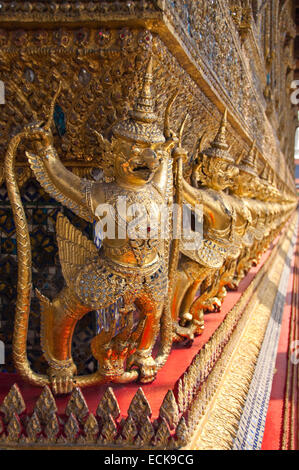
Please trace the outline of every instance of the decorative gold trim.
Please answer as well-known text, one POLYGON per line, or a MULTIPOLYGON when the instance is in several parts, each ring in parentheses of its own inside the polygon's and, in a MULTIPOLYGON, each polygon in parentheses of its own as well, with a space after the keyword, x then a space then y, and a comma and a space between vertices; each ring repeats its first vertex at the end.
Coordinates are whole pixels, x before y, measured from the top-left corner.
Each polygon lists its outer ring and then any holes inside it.
POLYGON ((290 324, 288 346, 288 353, 287 376, 284 399, 282 433, 281 446, 282 450, 296 450, 296 444, 298 444, 299 435, 295 436, 296 422, 296 418, 295 414, 298 407, 297 399, 298 389, 298 365, 294 364, 291 357, 293 352, 292 349, 293 341, 298 341, 299 335, 298 300, 299 276, 295 269, 294 273, 293 288, 290 324))
MULTIPOLYGON (((294 218, 287 231, 273 251, 270 257, 256 277, 249 289, 256 287, 246 307, 241 320, 238 324, 216 367, 222 370, 222 377, 219 383, 215 394, 208 406, 204 415, 200 420, 191 440, 184 449, 209 450, 230 450, 234 440, 254 371, 256 363, 270 316, 278 285, 285 261, 292 235, 294 231, 295 223, 294 218)), ((210 377, 205 385, 209 388, 210 377)), ((233 309, 229 315, 233 315, 233 309)))
POLYGON ((49 388, 45 387, 26 426, 26 434, 23 434, 22 424, 18 415, 24 412, 24 402, 17 386, 13 387, 1 405, 0 409, 7 417, 0 427, 0 444, 2 448, 47 449, 108 449, 141 449, 182 448, 186 450, 195 449, 231 449, 255 367, 277 290, 278 285, 295 224, 294 216, 291 222, 269 257, 233 309, 229 312, 221 325, 196 357, 177 384, 176 392, 168 391, 162 403, 158 419, 152 423, 150 406, 142 389, 138 390, 131 402, 126 419, 118 423, 120 410, 112 388, 107 389, 99 404, 96 414, 97 418, 89 412, 87 404, 79 388, 74 389, 67 406, 67 419, 64 423, 64 433, 59 435, 55 400, 49 388), (43 429, 42 436, 39 429, 43 429))

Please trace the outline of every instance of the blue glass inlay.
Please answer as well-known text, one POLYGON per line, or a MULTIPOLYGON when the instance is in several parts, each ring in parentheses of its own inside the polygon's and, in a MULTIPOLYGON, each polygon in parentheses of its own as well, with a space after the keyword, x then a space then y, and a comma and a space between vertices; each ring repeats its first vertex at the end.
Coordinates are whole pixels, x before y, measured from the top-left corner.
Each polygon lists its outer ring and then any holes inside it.
POLYGON ((119 308, 123 308, 124 304, 123 298, 122 297, 108 307, 96 310, 97 328, 97 333, 100 333, 102 330, 109 331, 115 319, 115 325, 113 335, 114 336, 120 333, 122 327, 121 324, 121 316, 119 312, 119 308))
POLYGON ((60 136, 63 136, 66 132, 66 127, 65 116, 63 111, 61 107, 57 104, 55 104, 54 113, 54 121, 58 132, 60 136))

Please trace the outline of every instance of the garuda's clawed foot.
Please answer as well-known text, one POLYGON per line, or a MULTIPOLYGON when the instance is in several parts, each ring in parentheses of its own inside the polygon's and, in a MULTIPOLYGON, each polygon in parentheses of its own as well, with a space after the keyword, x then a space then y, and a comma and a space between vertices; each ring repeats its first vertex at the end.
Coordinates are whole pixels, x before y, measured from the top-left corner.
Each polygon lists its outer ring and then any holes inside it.
POLYGON ((148 352, 144 352, 136 351, 129 359, 127 365, 130 369, 135 366, 139 369, 139 381, 142 383, 151 383, 156 378, 157 372, 157 368, 156 363, 152 356, 148 352))
MULTIPOLYGON (((181 343, 187 341, 192 343, 194 339, 194 334, 195 328, 193 324, 190 321, 188 326, 180 326, 182 325, 175 322, 173 324, 173 341, 181 343)), ((191 318, 193 318, 192 315, 191 318)))
POLYGON ((71 393, 76 385, 73 378, 76 372, 76 368, 74 364, 69 365, 71 366, 59 369, 56 366, 55 368, 50 366, 48 370, 48 374, 50 381, 52 390, 55 395, 71 393))
POLYGON ((201 320, 199 320, 195 318, 194 317, 193 322, 195 329, 194 335, 197 336, 199 336, 203 334, 204 330, 204 323, 203 319, 201 320))
POLYGON ((228 284, 227 285, 228 290, 231 291, 237 291, 238 289, 238 285, 237 281, 233 281, 228 284))

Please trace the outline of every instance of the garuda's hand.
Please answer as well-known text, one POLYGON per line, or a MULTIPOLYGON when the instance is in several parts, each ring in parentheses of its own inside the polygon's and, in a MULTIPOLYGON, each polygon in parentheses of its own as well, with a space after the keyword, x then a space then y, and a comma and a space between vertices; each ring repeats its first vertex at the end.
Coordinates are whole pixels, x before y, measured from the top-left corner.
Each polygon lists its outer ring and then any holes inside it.
POLYGON ((185 149, 180 146, 178 146, 173 150, 172 155, 174 161, 179 161, 177 160, 182 159, 183 163, 184 163, 187 161, 188 157, 188 153, 185 149))

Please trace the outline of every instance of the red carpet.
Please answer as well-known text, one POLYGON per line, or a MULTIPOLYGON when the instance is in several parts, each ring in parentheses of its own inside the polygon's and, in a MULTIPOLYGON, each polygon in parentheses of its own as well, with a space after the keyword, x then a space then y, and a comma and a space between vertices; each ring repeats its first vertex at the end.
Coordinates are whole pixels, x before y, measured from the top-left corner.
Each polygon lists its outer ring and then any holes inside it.
MULTIPOLYGON (((159 373, 154 383, 146 385, 142 385, 143 390, 151 406, 154 419, 158 416, 160 406, 164 397, 169 389, 174 389, 175 384, 183 374, 195 355, 208 340, 223 320, 226 315, 239 299, 254 277, 270 254, 271 250, 268 250, 257 267, 252 268, 246 277, 241 283, 237 292, 229 292, 223 303, 221 313, 213 313, 205 315, 205 329, 203 335, 197 338, 190 348, 183 348, 179 346, 175 346, 172 351, 171 355, 163 369, 159 373)), ((16 374, 6 374, 2 373, 0 379, 0 402, 2 401, 12 385, 16 382, 19 386, 27 406, 27 412, 31 412, 37 399, 41 392, 41 389, 29 385, 20 380, 16 374)), ((132 399, 139 387, 135 382, 131 384, 121 385, 113 384, 112 386, 119 403, 122 414, 124 417, 132 399)), ((83 389, 83 392, 91 412, 95 412, 100 399, 107 385, 83 389)), ((62 414, 69 397, 58 397, 57 402, 59 410, 62 414)))
MULTIPOLYGON (((262 450, 280 450, 286 448, 294 449, 298 448, 298 437, 296 431, 298 428, 298 397, 294 397, 291 389, 287 394, 288 360, 290 340, 290 332, 291 322, 295 320, 298 329, 298 315, 292 320, 299 306, 299 237, 298 237, 294 252, 292 263, 292 273, 289 280, 287 296, 283 316, 281 332, 275 368, 276 370, 273 381, 269 406, 266 421, 262 450), (292 400, 295 400, 297 410, 293 410, 295 419, 291 423, 291 408, 292 400), (285 447, 283 444, 285 438, 287 442, 285 447), (292 445, 290 441, 293 434, 292 445)), ((290 386, 297 388, 297 384, 291 382, 297 378, 291 375, 290 386)))

